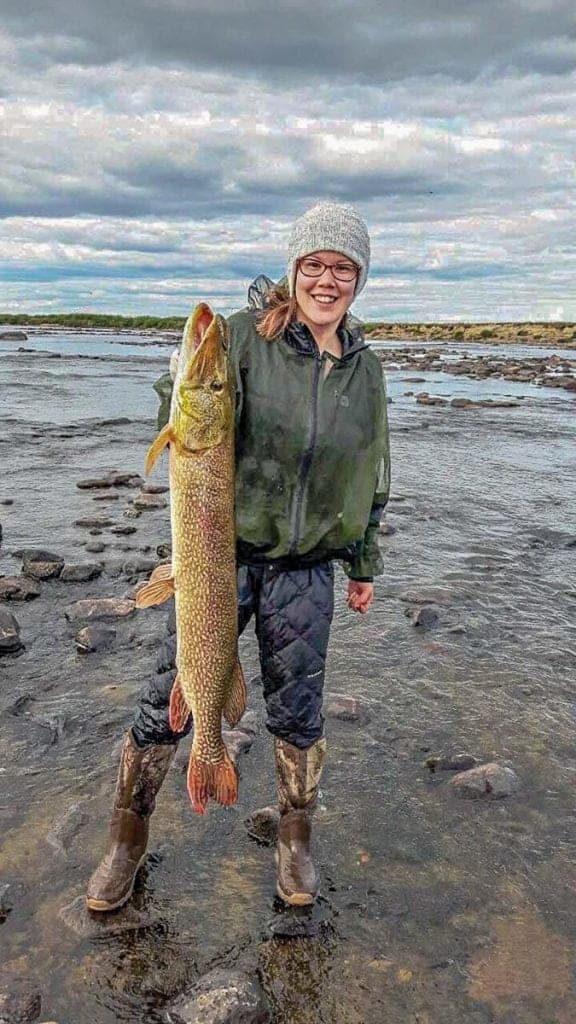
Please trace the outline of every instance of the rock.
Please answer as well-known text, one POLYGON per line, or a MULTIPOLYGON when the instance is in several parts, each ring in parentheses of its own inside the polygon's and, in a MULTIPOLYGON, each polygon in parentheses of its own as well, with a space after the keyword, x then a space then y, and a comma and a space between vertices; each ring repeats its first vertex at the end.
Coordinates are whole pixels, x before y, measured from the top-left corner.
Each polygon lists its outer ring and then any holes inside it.
POLYGON ((162 922, 159 918, 138 910, 131 903, 110 914, 94 913, 87 910, 84 895, 79 895, 70 903, 61 908, 58 913, 58 918, 75 934, 81 938, 104 938, 108 935, 113 935, 136 931, 151 927, 158 927, 162 922))
POLYGON ((169 492, 169 486, 160 484, 149 483, 145 483, 142 487, 142 492, 149 494, 163 494, 169 492))
POLYGON ((6 883, 4 884, 0 884, 0 923, 3 923, 6 919, 8 915, 13 909, 10 894, 10 885, 6 883))
POLYGON ((96 502, 104 502, 117 501, 120 499, 120 495, 116 493, 108 493, 104 494, 98 494, 93 496, 92 500, 96 502))
POLYGON ((450 781, 450 785, 459 796, 470 798, 489 796, 497 798, 509 796, 516 792, 519 787, 519 778, 513 770, 495 763, 489 763, 458 774, 450 781))
POLYGON ((431 604, 427 604, 421 606, 416 609, 406 609, 405 615, 410 616, 413 625, 422 629, 426 629, 436 624, 438 620, 438 614, 431 604))
POLYGON ((172 548, 171 543, 164 543, 157 546, 156 551, 157 555, 162 559, 167 559, 171 557, 172 552, 172 548))
POLYGON ((41 994, 32 984, 24 979, 15 977, 3 972, 0 976, 0 1022, 7 1024, 31 1024, 39 1019, 41 1011, 41 994))
POLYGON ((75 636, 74 641, 78 649, 82 653, 89 653, 106 650, 110 648, 116 636, 116 631, 113 627, 93 626, 88 626, 81 629, 75 636))
POLYGON ((111 488, 113 485, 108 477, 104 477, 100 478, 91 478, 79 481, 76 484, 77 488, 82 489, 90 489, 111 488))
POLYGON ((147 558, 144 556, 137 555, 123 562, 122 571, 126 576, 131 577, 136 576, 143 573, 147 574, 151 573, 158 564, 156 559, 147 558))
POLYGON ((106 547, 106 544, 100 541, 89 541, 85 546, 87 552, 92 553, 103 553, 106 547))
POLYGON ((97 489, 117 487, 136 487, 142 485, 142 479, 140 475, 136 473, 121 473, 114 470, 102 477, 86 479, 77 482, 76 486, 81 489, 97 489))
POLYGON ((14 499, 10 498, 3 498, 5 499, 0 499, 0 505, 6 506, 10 506, 14 504, 14 499))
POLYGON ((23 645, 20 639, 20 627, 15 617, 9 612, 4 609, 0 608, 0 655, 20 651, 23 645))
POLYGON ((383 536, 390 536, 397 532, 397 527, 391 524, 390 522, 385 521, 380 523, 379 530, 379 534, 383 536))
POLYGON ((130 535, 137 532, 137 527, 127 524, 119 524, 111 528, 110 532, 116 535, 130 535))
POLYGON ((450 401, 451 407, 456 408, 465 408, 474 407, 478 405, 479 403, 473 400, 465 398, 455 398, 450 401))
POLYGON ((0 601, 29 601, 39 596, 41 592, 40 588, 37 583, 23 576, 18 576, 14 577, 6 577, 0 578, 0 601))
POLYGON ((4 331, 0 332, 0 340, 19 341, 28 340, 28 336, 25 332, 16 330, 14 331, 4 331))
POLYGON ((55 823, 44 836, 45 841, 52 851, 56 853, 64 859, 68 858, 68 849, 79 830, 90 821, 90 817, 85 808, 85 802, 80 801, 73 804, 55 823))
POLYGON ((361 703, 359 699, 353 696, 345 694, 331 692, 326 694, 324 702, 324 710, 327 716, 338 719, 342 721, 355 722, 360 720, 367 721, 369 716, 367 710, 361 703))
POLYGON ((99 536, 103 533, 102 529, 98 528, 93 528, 89 530, 89 534, 92 536, 99 536))
POLYGON ((257 842, 268 847, 276 842, 278 831, 280 816, 278 808, 274 806, 268 806, 258 809, 253 812, 244 819, 244 824, 249 836, 257 842))
POLYGON ((40 549, 25 549, 20 553, 23 563, 22 570, 23 574, 34 579, 42 580, 56 578, 60 575, 64 562, 64 558, 58 554, 40 549))
POLYGON ((222 736, 229 755, 233 763, 236 764, 240 755, 249 751, 254 741, 254 735, 238 728, 233 730, 224 730, 222 736))
POLYGON ((86 620, 117 618, 125 618, 130 616, 134 613, 135 607, 134 601, 123 598, 88 598, 76 602, 65 609, 65 616, 70 623, 86 620))
POLYGON ((84 582, 96 578, 102 574, 102 565, 94 562, 86 562, 84 563, 73 563, 65 564, 60 575, 61 580, 67 582, 84 582))
POLYGON ((124 517, 129 518, 138 519, 143 513, 137 509, 133 508, 126 508, 122 513, 124 517))
POLYGON ((167 1024, 270 1024, 272 1018, 259 982, 256 978, 236 968, 231 969, 217 968, 203 976, 189 992, 172 1003, 166 1013, 167 1024))
POLYGON ((141 510, 149 510, 162 509, 167 507, 168 502, 161 494, 153 493, 144 493, 142 492, 134 498, 133 504, 136 509, 141 510))
POLYGON ((260 727, 260 723, 258 715, 255 710, 247 710, 240 720, 237 727, 243 732, 246 732, 254 736, 258 734, 260 727))
POLYGON ((473 755, 459 754, 454 755, 441 755, 428 757, 425 762, 425 766, 433 773, 437 771, 455 771, 462 772, 477 767, 478 761, 473 755))
POLYGON ((440 397, 432 396, 424 392, 416 395, 416 402, 419 404, 429 406, 445 406, 448 404, 448 400, 440 397))
POLYGON ((82 517, 74 522, 74 525, 87 528, 91 528, 102 529, 113 526, 115 522, 114 519, 104 516, 89 516, 87 517, 82 517))

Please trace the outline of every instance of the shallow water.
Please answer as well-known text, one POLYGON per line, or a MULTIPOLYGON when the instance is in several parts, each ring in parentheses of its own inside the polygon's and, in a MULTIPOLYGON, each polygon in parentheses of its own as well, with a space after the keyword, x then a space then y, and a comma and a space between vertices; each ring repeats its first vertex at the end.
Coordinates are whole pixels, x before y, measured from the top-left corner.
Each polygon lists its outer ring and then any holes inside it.
MULTIPOLYGON (((273 931, 295 925, 275 904, 273 853, 249 840, 241 820, 251 809, 273 801, 272 745, 263 725, 249 754, 243 758, 239 806, 195 818, 188 805, 183 772, 173 769, 158 800, 148 865, 140 876, 132 909, 91 925, 74 906, 100 851, 111 799, 119 738, 130 723, 134 699, 150 671, 166 613, 149 609, 118 625, 115 646, 106 654, 80 656, 62 611, 78 597, 123 595, 133 583, 118 572, 123 560, 168 538, 167 509, 124 520, 130 489, 101 503, 75 483, 110 467, 138 471, 154 430, 155 398, 150 385, 163 369, 161 362, 62 360, 0 354, 2 494, 15 502, 0 508, 4 536, 0 572, 20 570, 10 551, 31 544, 61 552, 69 560, 103 558, 106 575, 87 584, 45 583, 36 602, 9 606, 21 624, 26 650, 20 658, 0 661, 0 727, 2 738, 0 883, 9 882, 13 908, 0 927, 3 965, 16 977, 31 977, 43 994, 42 1018, 86 1024, 159 1021, 165 1001, 213 966, 239 963, 259 973, 278 1024, 573 1024, 575 1017, 576 890, 574 776, 575 582, 574 397, 523 384, 517 409, 422 408, 403 395, 405 372, 389 374, 394 488, 386 520, 396 531, 382 540, 387 572, 378 582, 374 607, 365 619, 345 610, 345 579, 340 575, 326 686, 361 698, 366 716, 358 723, 328 719, 329 759, 314 833, 323 894, 307 938, 279 938, 273 931), (423 763, 429 755, 461 752, 514 767, 521 781, 519 793, 503 801, 464 801, 451 793, 449 772, 430 773, 423 763), (126 539, 103 530, 104 555, 85 555, 86 531, 72 524, 81 515, 105 513, 138 529, 126 539), (432 600, 439 620, 422 633, 405 612, 432 600)), ((426 374, 421 390, 495 397, 513 393, 511 383, 426 374)), ((241 640, 246 676, 257 676, 257 654, 251 633, 241 640)), ((262 716, 259 685, 250 686, 251 706, 262 716)), ((163 465, 153 479, 166 479, 163 465)))

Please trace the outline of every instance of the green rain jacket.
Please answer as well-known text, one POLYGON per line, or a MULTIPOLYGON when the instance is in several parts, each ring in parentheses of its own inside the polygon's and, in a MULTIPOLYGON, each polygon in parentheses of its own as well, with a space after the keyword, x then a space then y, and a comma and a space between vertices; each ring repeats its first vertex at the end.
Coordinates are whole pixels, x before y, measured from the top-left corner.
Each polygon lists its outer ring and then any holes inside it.
MULTIPOLYGON (((268 342, 257 331, 257 312, 245 309, 227 319, 231 330, 230 359, 236 391, 236 510, 237 552, 239 561, 255 564, 274 563, 284 568, 303 566, 332 558, 341 560, 349 578, 366 582, 384 571, 377 540, 380 515, 388 499, 390 474, 386 391, 380 360, 367 346, 361 330, 341 326, 338 331, 343 351, 341 359, 320 352, 308 327, 300 322, 292 322, 283 334, 268 342), (328 358, 334 363, 327 377, 323 376, 328 358)), ((159 427, 168 421, 172 382, 167 373, 154 386, 161 399, 159 427)))

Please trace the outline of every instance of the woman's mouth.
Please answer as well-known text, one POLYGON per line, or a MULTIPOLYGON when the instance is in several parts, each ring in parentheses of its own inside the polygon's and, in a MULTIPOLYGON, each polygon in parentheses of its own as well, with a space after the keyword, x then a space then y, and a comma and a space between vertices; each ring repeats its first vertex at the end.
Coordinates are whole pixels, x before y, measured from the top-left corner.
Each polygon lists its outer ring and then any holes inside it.
POLYGON ((337 301, 337 297, 333 296, 315 295, 311 295, 311 298, 320 306, 327 308, 333 305, 337 301))

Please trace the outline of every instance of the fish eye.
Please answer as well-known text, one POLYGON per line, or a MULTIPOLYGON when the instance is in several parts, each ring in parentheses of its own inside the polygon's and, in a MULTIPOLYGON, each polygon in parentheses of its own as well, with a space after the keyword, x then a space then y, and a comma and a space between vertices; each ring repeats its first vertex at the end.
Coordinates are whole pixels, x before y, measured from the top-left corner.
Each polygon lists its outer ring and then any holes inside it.
POLYGON ((222 382, 218 381, 213 381, 210 386, 213 391, 219 392, 223 390, 223 386, 222 382))

